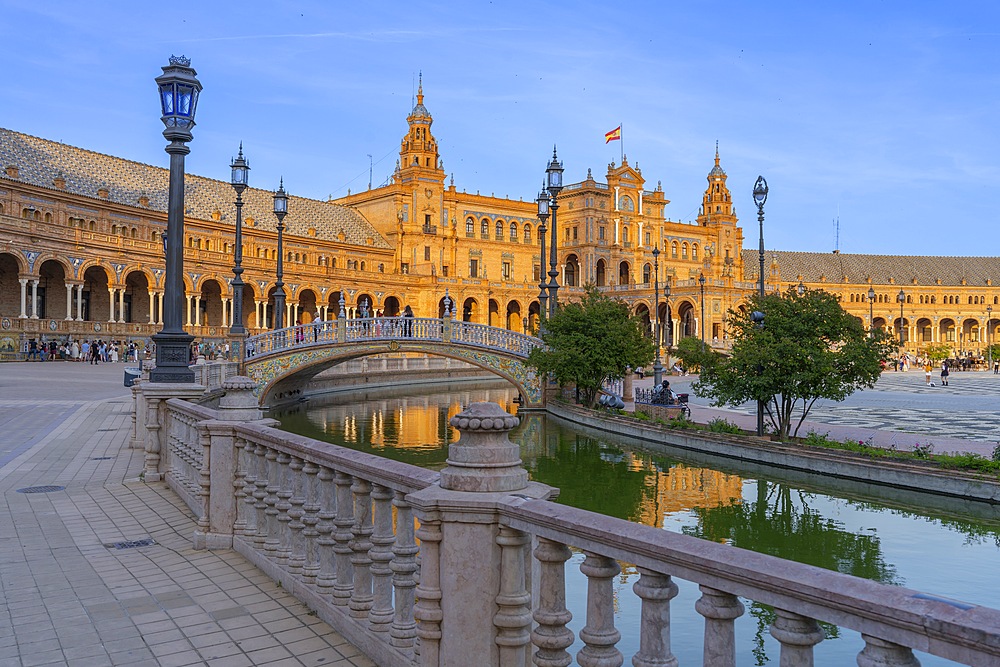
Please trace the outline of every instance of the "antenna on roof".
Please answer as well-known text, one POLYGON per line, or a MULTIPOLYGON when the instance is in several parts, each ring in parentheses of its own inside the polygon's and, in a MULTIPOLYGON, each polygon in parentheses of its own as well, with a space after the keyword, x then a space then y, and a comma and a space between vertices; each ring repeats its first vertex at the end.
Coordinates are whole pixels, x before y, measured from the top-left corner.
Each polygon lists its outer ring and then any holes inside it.
POLYGON ((834 220, 835 234, 835 252, 839 254, 839 234, 840 230, 839 209, 839 203, 838 206, 838 211, 836 219, 834 220))

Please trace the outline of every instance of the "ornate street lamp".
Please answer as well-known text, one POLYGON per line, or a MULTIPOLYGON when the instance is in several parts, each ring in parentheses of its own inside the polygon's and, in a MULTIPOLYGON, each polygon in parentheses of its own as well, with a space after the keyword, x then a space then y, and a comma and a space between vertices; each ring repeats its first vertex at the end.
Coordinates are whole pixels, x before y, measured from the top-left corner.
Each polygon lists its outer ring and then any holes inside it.
POLYGON ((653 248, 652 254, 654 259, 654 304, 655 326, 655 358, 653 367, 654 375, 654 382, 656 386, 661 386, 663 367, 661 362, 660 349, 662 340, 661 335, 659 312, 658 270, 658 257, 660 253, 658 245, 653 248))
POLYGON ((988 305, 986 308, 987 316, 986 330, 987 336, 988 358, 988 371, 992 370, 993 364, 992 360, 991 337, 991 322, 990 324, 992 310, 992 306, 988 305))
POLYGON ((184 195, 184 160, 190 150, 186 144, 194 138, 191 131, 194 126, 197 103, 202 87, 188 58, 171 56, 168 66, 162 67, 163 74, 155 79, 158 87, 164 126, 163 136, 170 142, 165 150, 170 156, 166 260, 164 287, 163 329, 152 337, 156 347, 156 367, 150 372, 150 381, 156 383, 194 383, 194 373, 189 367, 190 345, 194 338, 184 331, 182 316, 184 307, 183 257, 184 195))
POLYGON ((801 279, 797 287, 797 293, 799 297, 802 297, 805 293, 806 289, 801 279))
POLYGON ((564 170, 562 163, 558 161, 555 146, 554 146, 552 159, 546 168, 547 182, 547 190, 551 198, 551 229, 550 268, 548 274, 550 278, 549 287, 549 304, 550 317, 554 315, 558 304, 557 295, 559 285, 556 279, 558 275, 557 264, 557 226, 558 194, 563 188, 562 175, 564 170))
MULTIPOLYGON (((763 301, 765 294, 764 271, 764 238, 763 234, 764 206, 768 193, 767 181, 760 174, 753 189, 753 198, 758 210, 759 232, 759 289, 760 307, 763 307, 763 301)), ((756 428, 758 437, 762 437, 764 433, 763 400, 757 399, 757 423, 756 428)), ((759 326, 763 327, 764 315, 762 311, 755 311, 754 315, 759 315, 759 326)), ((758 367, 758 373, 762 373, 762 369, 758 367)))
POLYGON ((904 347, 903 308, 905 301, 905 293, 901 288, 896 298, 900 304, 899 336, 899 344, 901 349, 904 347))
POLYGON ((869 325, 870 337, 874 337, 873 314, 873 304, 876 297, 876 294, 873 288, 874 287, 870 287, 867 294, 869 302, 869 325))
POLYGON ((702 350, 704 353, 705 347, 705 309, 704 298, 706 278, 702 272, 698 280, 700 288, 701 304, 701 320, 700 324, 701 334, 702 350))
POLYGON ((248 184, 248 174, 250 167, 243 155, 241 141, 238 156, 231 163, 231 183, 236 193, 236 228, 234 262, 233 272, 235 277, 232 282, 234 298, 232 312, 232 321, 230 328, 232 358, 238 360, 243 359, 243 339, 246 333, 243 323, 243 293, 244 283, 242 279, 243 268, 241 264, 242 260, 242 210, 243 204, 242 195, 248 184))
POLYGON ((278 245, 276 279, 274 298, 274 314, 275 330, 284 328, 285 297, 284 284, 282 280, 283 272, 283 221, 288 211, 288 197, 283 188, 283 177, 279 185, 279 190, 273 194, 274 213, 277 218, 277 241, 278 245))
POLYGON ((538 298, 540 307, 539 312, 540 321, 545 319, 548 315, 547 304, 547 288, 545 266, 546 257, 545 254, 545 236, 547 231, 546 222, 550 214, 550 196, 546 190, 544 182, 543 186, 537 197, 538 217, 540 221, 539 232, 540 247, 539 286, 540 290, 538 298))

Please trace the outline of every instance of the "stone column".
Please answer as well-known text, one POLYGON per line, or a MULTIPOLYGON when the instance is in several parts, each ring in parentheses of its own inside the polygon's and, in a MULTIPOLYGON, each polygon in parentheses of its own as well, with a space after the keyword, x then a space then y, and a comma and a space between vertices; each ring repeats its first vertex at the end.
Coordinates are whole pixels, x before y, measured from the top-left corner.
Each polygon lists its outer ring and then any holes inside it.
POLYGON ((191 313, 192 295, 188 294, 185 294, 186 303, 186 307, 185 326, 191 326, 191 313))
POLYGON ((20 311, 19 318, 23 319, 27 318, 26 309, 26 305, 27 299, 26 294, 26 290, 28 279, 21 278, 19 279, 20 287, 20 311))
POLYGON ((109 296, 109 316, 108 323, 114 323, 116 319, 115 317, 116 303, 116 288, 110 287, 108 288, 109 296))
POLYGON ((32 286, 31 319, 38 319, 37 304, 37 293, 39 280, 34 278, 31 282, 32 286))
POLYGON ((119 301, 118 320, 119 323, 126 323, 125 314, 125 292, 127 288, 123 287, 118 290, 119 301))
POLYGON ((157 292, 157 302, 158 302, 156 323, 159 325, 163 325, 163 309, 164 291, 157 292))
POLYGON ((65 320, 69 321, 73 319, 72 315, 73 289, 73 284, 67 284, 65 285, 67 293, 66 310, 66 315, 65 320))
POLYGON ((419 601, 415 612, 424 667, 466 667, 470 656, 476 656, 476 664, 491 667, 503 665, 530 665, 530 614, 525 600, 528 539, 517 531, 501 529, 499 509, 515 492, 519 498, 549 498, 555 489, 529 481, 520 459, 518 446, 508 440, 508 433, 519 421, 494 403, 474 403, 450 421, 461 433, 461 440, 450 445, 447 466, 441 471, 439 483, 407 496, 421 525, 418 536, 425 547, 421 554, 421 576, 416 595, 419 601))
POLYGON ((257 421, 263 418, 257 399, 252 393, 256 383, 248 377, 232 376, 223 382, 224 395, 220 399, 217 414, 220 419, 207 422, 211 443, 208 461, 210 476, 209 494, 205 506, 207 530, 197 529, 193 537, 193 546, 197 549, 231 549, 233 544, 233 527, 237 518, 236 496, 233 492, 239 452, 233 428, 238 423, 257 421))
POLYGON ((151 289, 148 293, 148 300, 149 306, 148 319, 148 323, 152 324, 156 321, 155 316, 156 295, 151 289))
POLYGON ((193 298, 194 310, 195 326, 201 326, 200 313, 200 307, 202 299, 200 295, 197 295, 193 298))
POLYGON ((75 287, 77 287, 77 312, 76 321, 83 321, 83 291, 84 285, 80 284, 75 287))
POLYGON ((229 319, 229 311, 230 299, 227 297, 221 297, 222 305, 222 311, 221 326, 227 328, 231 326, 229 319))

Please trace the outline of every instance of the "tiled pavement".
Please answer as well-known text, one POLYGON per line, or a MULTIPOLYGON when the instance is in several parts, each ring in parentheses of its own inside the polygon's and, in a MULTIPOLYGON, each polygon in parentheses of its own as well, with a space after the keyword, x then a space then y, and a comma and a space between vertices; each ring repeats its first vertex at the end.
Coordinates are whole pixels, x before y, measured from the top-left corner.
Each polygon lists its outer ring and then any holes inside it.
POLYGON ((249 665, 363 667, 374 664, 234 551, 193 551, 190 540, 195 524, 188 510, 165 485, 139 482, 143 454, 128 448, 131 397, 122 386, 122 365, 90 367, 78 363, 0 364, 0 667, 47 665, 93 666, 134 665, 240 667, 249 665), (43 485, 66 487, 49 493, 20 493, 18 489, 43 485), (118 550, 113 543, 148 539, 155 544, 118 550))

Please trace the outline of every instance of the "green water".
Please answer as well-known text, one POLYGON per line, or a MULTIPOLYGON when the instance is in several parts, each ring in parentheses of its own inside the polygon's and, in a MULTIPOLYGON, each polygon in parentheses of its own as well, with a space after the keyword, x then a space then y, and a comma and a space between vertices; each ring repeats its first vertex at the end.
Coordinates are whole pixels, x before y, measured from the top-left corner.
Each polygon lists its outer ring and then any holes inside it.
MULTIPOLYGON (((560 488, 557 502, 890 584, 907 587, 976 604, 1000 607, 1000 519, 996 507, 914 494, 905 495, 876 487, 799 476, 793 479, 778 472, 667 450, 652 453, 641 445, 576 428, 558 419, 522 414, 522 423, 510 436, 521 445, 522 457, 532 479, 560 488)), ((471 402, 491 400, 515 413, 514 392, 491 385, 447 393, 397 396, 380 393, 361 393, 312 401, 275 414, 286 430, 426 468, 439 469, 445 465, 447 443, 459 437, 447 420, 471 402)), ((778 645, 766 631, 773 613, 764 606, 746 601, 747 613, 737 621, 738 665, 777 665, 778 645)), ((682 664, 701 664, 702 619, 694 610, 698 586, 679 580, 680 595, 671 603, 673 649, 682 664)), ((638 645, 639 604, 630 587, 638 576, 628 565, 615 583, 617 602, 616 626, 623 634, 618 646, 629 662, 638 645)), ((863 643, 856 633, 828 626, 826 640, 816 647, 816 665, 852 665, 863 643)), ((567 598, 575 617, 570 627, 578 634, 585 621, 586 581, 576 568, 583 556, 576 553, 567 571, 567 598)), ((919 653, 922 665, 953 665, 948 661, 919 653)))

